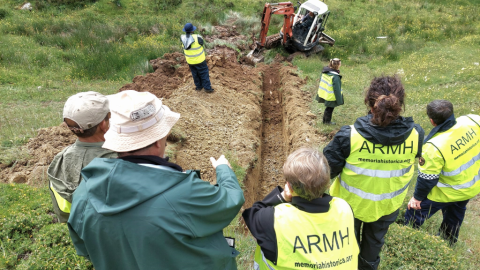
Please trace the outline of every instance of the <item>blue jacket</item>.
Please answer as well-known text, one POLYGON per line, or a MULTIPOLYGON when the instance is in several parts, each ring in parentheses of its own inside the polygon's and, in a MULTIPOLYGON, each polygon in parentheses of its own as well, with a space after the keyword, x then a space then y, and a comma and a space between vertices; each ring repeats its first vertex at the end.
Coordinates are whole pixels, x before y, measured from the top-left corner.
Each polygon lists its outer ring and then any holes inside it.
POLYGON ((82 170, 83 180, 74 194, 71 212, 68 225, 72 239, 78 255, 90 258, 96 270, 112 269, 236 269, 235 257, 239 253, 227 244, 222 231, 234 218, 244 202, 244 196, 233 171, 226 165, 217 166, 217 185, 212 185, 200 179, 195 172, 184 172, 148 167, 119 159, 108 159, 96 158, 82 170))

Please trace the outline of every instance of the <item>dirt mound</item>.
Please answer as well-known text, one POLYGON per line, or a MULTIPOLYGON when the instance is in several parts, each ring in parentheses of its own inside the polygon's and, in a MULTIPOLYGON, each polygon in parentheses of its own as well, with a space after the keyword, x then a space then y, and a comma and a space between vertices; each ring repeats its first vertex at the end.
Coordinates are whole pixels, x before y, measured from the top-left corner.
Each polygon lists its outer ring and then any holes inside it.
POLYGON ((174 53, 170 54, 165 54, 163 59, 158 58, 150 61, 155 73, 150 73, 145 76, 138 75, 133 78, 133 82, 122 87, 119 91, 127 90, 148 91, 156 95, 161 98, 168 98, 171 94, 181 83, 185 82, 188 76, 191 76, 189 68, 186 64, 185 57, 180 53, 174 53))
MULTIPOLYGON (((310 93, 300 90, 305 81, 297 75, 295 67, 278 63, 285 59, 280 57, 271 65, 262 64, 255 67, 244 65, 237 62, 235 51, 227 47, 215 47, 215 54, 207 57, 211 81, 215 92, 211 94, 196 91, 190 74, 184 74, 178 85, 172 85, 173 91, 167 89, 152 91, 145 78, 137 78, 136 83, 139 91, 151 91, 160 97, 164 97, 164 103, 182 116, 175 127, 185 136, 179 143, 169 144, 167 151, 176 163, 187 169, 200 169, 204 180, 215 182, 215 173, 209 162, 209 156, 218 157, 221 153, 231 157, 242 167, 248 169, 244 182, 245 194, 248 206, 259 199, 277 185, 284 185, 282 167, 287 155, 301 146, 317 147, 323 138, 317 134, 314 125, 316 116, 309 111, 308 106, 311 101, 310 93)), ((162 76, 163 65, 175 57, 168 54, 162 58, 151 61, 160 64, 154 73, 146 76, 162 76)), ((181 70, 189 66, 178 60, 176 70, 181 70)))
MULTIPOLYGON (((209 156, 217 157, 222 154, 226 154, 230 160, 246 170, 243 180, 247 206, 260 199, 276 185, 284 185, 282 167, 287 155, 302 146, 317 147, 323 138, 316 132, 314 125, 316 116, 309 112, 308 106, 311 101, 309 93, 301 90, 304 80, 297 75, 296 68, 286 62, 269 65, 260 64, 256 67, 239 64, 236 51, 224 46, 218 46, 212 50, 212 54, 207 57, 211 81, 215 92, 210 94, 203 91, 196 91, 191 74, 182 54, 178 53, 166 54, 161 58, 150 61, 156 72, 142 76, 136 76, 131 84, 124 85, 120 90, 132 89, 151 92, 163 99, 163 102, 173 110, 180 113, 181 117, 175 127, 167 148, 167 153, 173 160, 185 169, 199 169, 204 180, 215 183, 215 173, 209 161, 209 156)), ((33 185, 45 183, 46 169, 56 153, 75 141, 75 136, 64 126, 40 129, 38 136, 32 139, 25 147, 30 155, 29 159, 10 164, 0 172, 1 182, 27 182, 33 185)), ((280 57, 276 61, 285 60, 280 57)))
POLYGON ((39 129, 37 137, 31 138, 27 144, 22 148, 29 154, 29 159, 19 160, 11 164, 8 164, 4 169, 0 171, 0 182, 21 183, 27 183, 38 186, 46 183, 47 178, 46 173, 48 166, 51 162, 56 154, 60 152, 65 147, 74 143, 76 138, 68 128, 63 124, 59 126, 47 128, 39 129))

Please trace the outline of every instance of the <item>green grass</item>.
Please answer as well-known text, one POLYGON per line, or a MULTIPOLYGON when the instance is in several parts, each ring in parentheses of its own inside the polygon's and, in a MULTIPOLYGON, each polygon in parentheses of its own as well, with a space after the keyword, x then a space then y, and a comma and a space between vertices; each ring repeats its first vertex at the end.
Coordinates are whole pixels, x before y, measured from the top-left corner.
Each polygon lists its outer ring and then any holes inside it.
MULTIPOLYGON (((235 9, 235 5, 249 2, 243 1, 233 3, 224 0, 192 1, 170 0, 121 0, 121 7, 116 6, 116 1, 103 0, 97 1, 79 1, 63 0, 47 1, 41 0, 33 1, 33 12, 14 9, 24 3, 17 0, 7 0, 0 3, 0 92, 2 99, 0 106, 0 142, 12 142, 18 147, 20 139, 34 137, 36 129, 59 124, 61 120, 59 113, 62 103, 70 96, 78 92, 93 90, 105 94, 112 94, 137 75, 142 75, 154 71, 147 61, 159 57, 168 52, 180 51, 179 38, 183 25, 187 22, 192 22, 201 30, 203 25, 214 25, 227 18, 226 13, 228 7, 235 9), (23 108, 28 108, 27 112, 20 114, 23 108)), ((247 18, 238 25, 245 29, 252 20, 247 18)))
MULTIPOLYGON (((320 117, 318 128, 326 134, 342 126, 353 124, 356 118, 367 113, 367 108, 364 104, 364 93, 375 76, 391 75, 398 74, 401 78, 407 93, 405 116, 411 116, 428 132, 432 129, 425 114, 427 104, 434 99, 447 99, 453 102, 456 116, 480 112, 480 100, 477 96, 480 78, 480 22, 474 15, 480 11, 479 6, 471 4, 479 1, 435 1, 429 4, 422 4, 412 0, 403 2, 393 1, 365 1, 347 2, 333 1, 329 3, 332 12, 326 32, 337 40, 335 47, 327 47, 323 54, 304 59, 297 57, 294 61, 304 75, 309 77, 308 85, 304 88, 313 94, 317 91, 320 72, 322 67, 327 65, 329 58, 338 57, 342 59, 341 73, 343 77, 342 82, 346 104, 336 108, 333 114, 333 121, 337 122, 337 126, 322 126, 320 117), (389 36, 386 40, 376 38, 376 36, 389 36), (368 46, 368 50, 360 49, 368 46), (394 53, 394 58, 389 56, 394 53)), ((312 103, 312 111, 318 114, 324 110, 323 104, 312 103)))
POLYGON ((77 256, 74 248, 69 236, 66 224, 62 224, 54 223, 53 212, 48 188, 34 188, 23 184, 19 185, 11 185, 1 184, 0 189, 0 226, 3 230, 0 230, 0 269, 93 269, 92 264, 82 258, 77 256))
MULTIPOLYGON (((0 3, 0 127, 0 151, 2 162, 7 163, 27 154, 15 147, 25 143, 39 128, 57 125, 61 122, 61 110, 66 99, 77 92, 92 90, 111 95, 134 77, 152 71, 147 62, 168 52, 179 51, 178 38, 185 23, 192 22, 207 34, 214 33, 213 25, 233 19, 238 32, 250 37, 251 30, 257 33, 264 1, 186 0, 120 0, 121 8, 113 1, 34 0, 32 12, 14 9, 22 4, 24 0, 7 0, 0 3)), ((304 89, 315 94, 321 69, 333 57, 341 58, 345 104, 335 109, 333 116, 336 126, 317 125, 321 133, 328 134, 344 125, 353 124, 356 118, 367 113, 367 109, 363 102, 363 94, 374 76, 399 74, 407 92, 405 116, 411 116, 428 132, 432 129, 425 114, 426 104, 434 99, 448 99, 453 102, 457 116, 469 113, 480 114, 480 101, 478 97, 480 74, 480 0, 433 0, 429 1, 369 0, 346 1, 328 0, 331 13, 325 32, 337 40, 335 47, 327 47, 323 54, 293 60, 301 75, 309 78, 304 89)), ((43 268, 62 268, 89 269, 91 265, 75 255, 65 226, 53 223, 49 196, 47 188, 34 188, 22 185, 0 185, 0 268, 14 269, 43 268)), ((452 249, 448 248, 435 236, 441 217, 438 213, 417 232, 394 224, 387 236, 380 269, 445 269, 452 266, 461 269, 479 269, 480 233, 479 223, 480 201, 471 201, 460 235, 460 242, 452 249), (416 249, 417 254, 425 260, 420 260, 407 254, 409 248, 427 242, 436 242, 430 251, 416 249), (451 265, 446 262, 437 259, 450 258, 451 265)), ((225 235, 237 237, 237 247, 243 253, 236 258, 240 269, 251 268, 255 241, 249 234, 245 234, 239 216, 225 230, 225 235)), ((229 159, 239 179, 243 179, 246 170, 236 164, 234 153, 230 153, 229 159)), ((282 15, 274 15, 269 34, 277 33, 283 21, 282 15)), ((323 104, 311 103, 311 111, 320 115, 324 109, 323 104)), ((286 54, 281 48, 267 52, 266 60, 271 61, 277 53, 286 54)), ((408 201, 412 192, 413 182, 404 204, 408 201)))

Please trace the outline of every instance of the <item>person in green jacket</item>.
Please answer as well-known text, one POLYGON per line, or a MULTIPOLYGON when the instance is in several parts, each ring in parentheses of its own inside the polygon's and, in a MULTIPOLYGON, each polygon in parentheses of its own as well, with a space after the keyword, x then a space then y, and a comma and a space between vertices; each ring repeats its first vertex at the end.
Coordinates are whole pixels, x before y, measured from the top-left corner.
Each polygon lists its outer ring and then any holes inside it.
POLYGON ((77 137, 76 142, 62 150, 60 153, 55 156, 48 169, 47 173, 49 180, 49 188, 53 206, 54 212, 57 216, 59 222, 66 223, 69 217, 72 199, 72 195, 79 184, 81 180, 80 170, 87 165, 96 157, 109 158, 116 158, 117 154, 113 151, 101 147, 105 140, 104 136, 108 129, 110 113, 108 100, 107 97, 97 92, 90 91, 79 93, 70 97, 64 105, 63 116, 63 121, 67 126, 77 137))
POLYGON ((324 112, 323 119, 323 124, 330 124, 335 125, 336 123, 331 121, 334 108, 344 104, 343 94, 341 86, 341 77, 340 73, 341 59, 335 58, 330 60, 328 67, 324 67, 320 78, 320 82, 318 91, 316 96, 316 100, 320 103, 324 103, 326 107, 324 112))
POLYGON ((244 202, 243 192, 233 171, 223 155, 217 160, 210 158, 212 165, 216 170, 217 185, 213 185, 200 179, 198 171, 184 171, 179 165, 169 162, 165 155, 167 137, 171 129, 181 116, 177 113, 173 112, 151 93, 128 90, 111 96, 111 126, 105 136, 106 141, 103 147, 118 152, 119 159, 109 159, 97 158, 82 170, 83 180, 73 196, 72 210, 68 223, 70 235, 78 255, 88 258, 97 270, 116 269, 237 269, 235 258, 238 254, 231 239, 226 240, 222 231, 236 216, 244 202))

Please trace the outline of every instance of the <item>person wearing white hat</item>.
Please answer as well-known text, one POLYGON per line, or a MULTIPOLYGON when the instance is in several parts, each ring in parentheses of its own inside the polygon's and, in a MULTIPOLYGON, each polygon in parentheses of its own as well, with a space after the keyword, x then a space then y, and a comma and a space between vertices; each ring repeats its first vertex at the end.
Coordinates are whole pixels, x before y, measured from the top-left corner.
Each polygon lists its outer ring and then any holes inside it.
POLYGON ((151 93, 129 90, 110 96, 112 118, 110 128, 105 136, 106 141, 103 147, 118 152, 119 159, 109 159, 97 158, 82 170, 83 181, 74 193, 71 215, 68 222, 70 234, 78 255, 87 257, 97 270, 108 269, 236 269, 235 258, 238 254, 231 239, 226 240, 222 231, 236 216, 244 202, 243 192, 228 162, 223 155, 217 160, 210 158, 212 165, 216 170, 217 184, 212 185, 200 179, 198 171, 184 171, 179 165, 169 162, 165 155, 166 139, 171 129, 181 116, 177 113, 173 112, 151 93))
POLYGON ((63 116, 63 120, 70 130, 78 137, 74 144, 67 147, 55 156, 48 169, 47 174, 49 179, 50 193, 55 214, 61 223, 66 223, 68 219, 70 211, 73 193, 81 181, 80 171, 84 167, 95 157, 116 158, 117 154, 113 151, 101 147, 105 140, 104 136, 108 129, 110 113, 109 108, 109 103, 107 97, 97 92, 90 91, 76 94, 70 97, 64 105, 63 116))

